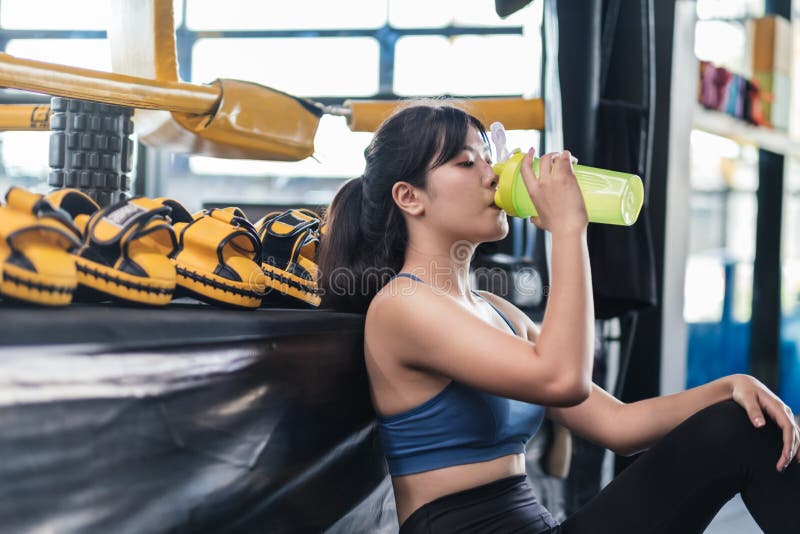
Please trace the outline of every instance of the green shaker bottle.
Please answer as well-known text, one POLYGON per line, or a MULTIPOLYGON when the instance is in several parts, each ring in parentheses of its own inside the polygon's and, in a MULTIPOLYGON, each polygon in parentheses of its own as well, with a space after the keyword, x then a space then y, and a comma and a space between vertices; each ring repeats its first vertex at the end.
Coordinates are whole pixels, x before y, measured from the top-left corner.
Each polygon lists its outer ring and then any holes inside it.
MULTIPOLYGON (((573 169, 583 196, 587 211, 589 222, 629 226, 636 222, 642 206, 644 193, 642 181, 637 175, 612 171, 573 164, 573 169)), ((495 204, 512 216, 527 218, 538 215, 520 173, 520 164, 525 155, 517 149, 508 157, 505 147, 505 133, 500 123, 494 123, 491 128, 492 138, 496 146, 499 162, 493 166, 494 171, 499 177, 499 182, 495 197, 495 204)), ((540 159, 534 157, 533 170, 538 176, 540 159)))
MULTIPOLYGON (((637 220, 643 201, 643 185, 641 179, 636 175, 577 165, 573 168, 586 205, 589 222, 629 226, 637 220)), ((507 160, 493 165, 494 171, 499 177, 498 189, 495 194, 495 204, 512 216, 527 218, 538 215, 520 173, 520 164, 525 154, 516 149, 507 160)), ((533 169, 538 176, 540 159, 534 158, 533 169)))

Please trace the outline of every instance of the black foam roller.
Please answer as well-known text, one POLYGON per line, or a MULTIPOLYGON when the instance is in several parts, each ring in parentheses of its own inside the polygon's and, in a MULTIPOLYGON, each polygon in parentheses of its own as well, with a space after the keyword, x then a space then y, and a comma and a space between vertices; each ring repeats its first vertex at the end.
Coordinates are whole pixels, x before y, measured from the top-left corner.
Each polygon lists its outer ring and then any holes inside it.
POLYGON ((133 132, 132 109, 123 107, 80 100, 55 97, 51 101, 51 134, 49 156, 49 164, 52 170, 48 182, 53 188, 68 187, 77 187, 97 201, 101 207, 124 199, 130 186, 129 175, 133 167, 133 142, 130 136, 133 132))

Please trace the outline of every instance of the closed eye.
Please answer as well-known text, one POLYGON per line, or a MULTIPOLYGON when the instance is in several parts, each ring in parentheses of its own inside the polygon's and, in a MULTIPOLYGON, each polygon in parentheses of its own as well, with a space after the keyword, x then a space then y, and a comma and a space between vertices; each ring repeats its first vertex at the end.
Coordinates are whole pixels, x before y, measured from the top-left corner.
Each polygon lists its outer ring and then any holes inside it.
POLYGON ((469 161, 466 161, 458 163, 459 166, 466 167, 468 168, 474 166, 475 162, 471 160, 467 160, 469 161))

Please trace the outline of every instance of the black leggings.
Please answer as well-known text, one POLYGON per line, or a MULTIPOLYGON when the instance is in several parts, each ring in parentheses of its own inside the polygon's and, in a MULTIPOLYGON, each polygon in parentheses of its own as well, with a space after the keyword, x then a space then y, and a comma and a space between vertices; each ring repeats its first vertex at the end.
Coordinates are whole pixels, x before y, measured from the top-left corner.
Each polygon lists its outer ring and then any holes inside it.
POLYGON ((782 434, 772 421, 759 430, 754 427, 743 408, 732 401, 725 401, 702 410, 686 420, 635 461, 597 495, 562 524, 558 526, 536 499, 524 475, 499 480, 486 485, 445 496, 419 508, 402 525, 401 534, 466 532, 592 534, 615 533, 687 533, 702 532, 725 503, 739 492, 754 519, 767 534, 800 532, 800 466, 795 462, 781 474, 774 468, 782 451, 782 434))

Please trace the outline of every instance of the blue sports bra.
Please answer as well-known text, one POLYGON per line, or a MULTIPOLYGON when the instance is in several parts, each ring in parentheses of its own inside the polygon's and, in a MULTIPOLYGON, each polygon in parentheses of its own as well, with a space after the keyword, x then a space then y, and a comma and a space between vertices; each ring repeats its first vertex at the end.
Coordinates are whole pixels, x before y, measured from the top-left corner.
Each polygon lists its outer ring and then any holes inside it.
MULTIPOLYGON (((432 398, 413 408, 394 415, 377 418, 380 437, 391 475, 396 476, 422 472, 449 466, 485 461, 510 454, 524 453, 526 443, 538 430, 544 417, 545 409, 541 406, 497 396, 451 380, 446 387, 432 398)), ((516 336, 516 331, 503 313, 487 300, 490 304, 505 321, 516 336)), ((396 276, 404 276, 423 282, 418 278, 407 273, 400 273, 396 276)))

